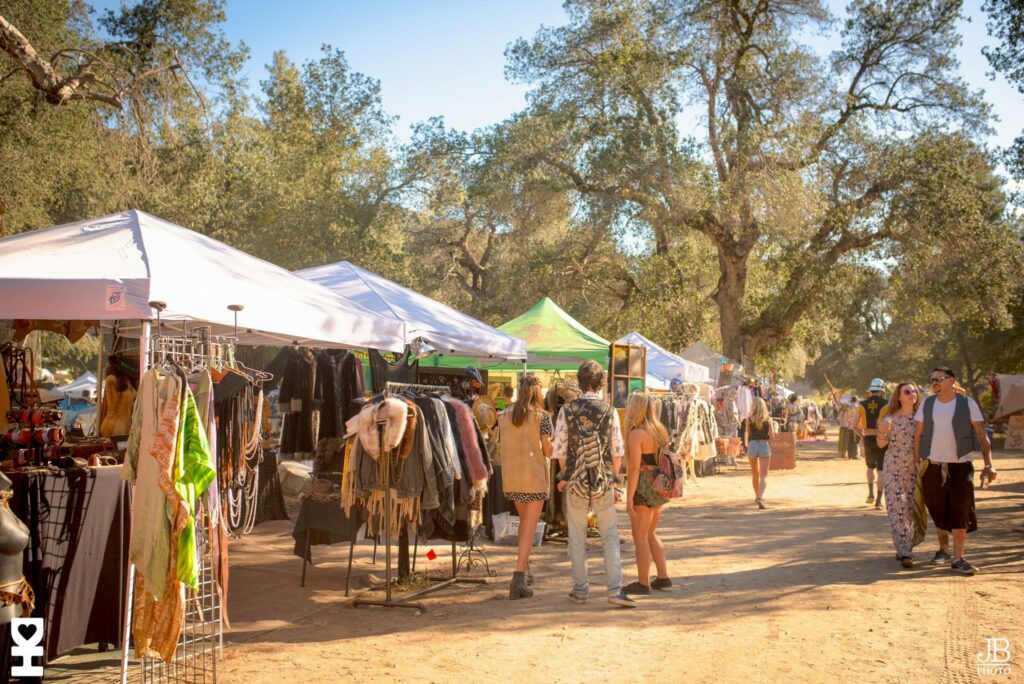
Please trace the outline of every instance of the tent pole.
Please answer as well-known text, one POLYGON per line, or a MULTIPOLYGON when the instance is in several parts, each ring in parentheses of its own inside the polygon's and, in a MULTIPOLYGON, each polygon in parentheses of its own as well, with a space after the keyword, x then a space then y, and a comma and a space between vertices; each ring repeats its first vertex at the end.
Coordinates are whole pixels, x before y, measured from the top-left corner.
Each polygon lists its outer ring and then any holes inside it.
MULTIPOLYGON (((136 569, 133 562, 129 562, 127 581, 124 586, 124 596, 122 616, 122 643, 120 684, 127 684, 129 652, 131 638, 134 609, 134 590, 136 574, 136 569)), ((148 368, 148 351, 151 326, 149 320, 143 320, 139 341, 139 388, 141 389, 142 379, 148 368)), ((133 499, 128 516, 133 515, 133 499)))
POLYGON ((97 335, 99 343, 99 349, 97 363, 97 370, 96 409, 92 432, 94 436, 99 436, 100 414, 102 405, 104 381, 103 371, 105 347, 103 330, 101 325, 97 323, 97 335))

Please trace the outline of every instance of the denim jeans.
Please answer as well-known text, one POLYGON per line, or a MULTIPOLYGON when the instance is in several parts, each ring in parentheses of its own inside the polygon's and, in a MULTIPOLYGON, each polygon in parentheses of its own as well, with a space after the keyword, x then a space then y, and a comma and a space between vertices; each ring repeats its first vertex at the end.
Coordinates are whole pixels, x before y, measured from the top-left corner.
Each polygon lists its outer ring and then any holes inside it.
POLYGON ((585 597, 589 589, 586 546, 588 512, 592 508, 597 518, 598 526, 602 540, 606 585, 609 595, 616 595, 621 592, 622 578, 620 560, 620 547, 617 526, 617 516, 613 490, 609 490, 603 497, 591 501, 566 493, 566 515, 568 530, 568 554, 571 562, 574 593, 585 597))

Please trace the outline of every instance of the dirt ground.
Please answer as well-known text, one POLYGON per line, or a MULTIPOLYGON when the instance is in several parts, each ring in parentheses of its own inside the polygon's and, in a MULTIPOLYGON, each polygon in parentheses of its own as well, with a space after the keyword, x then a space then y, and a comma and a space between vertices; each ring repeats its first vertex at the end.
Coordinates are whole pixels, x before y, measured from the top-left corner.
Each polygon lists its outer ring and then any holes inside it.
MULTIPOLYGON (((746 464, 688 487, 684 498, 665 507, 660 532, 667 549, 674 591, 641 598, 635 611, 605 604, 598 539, 590 540, 591 600, 584 606, 567 601, 571 575, 564 545, 546 545, 534 551, 535 597, 512 602, 506 596, 514 549, 489 545, 486 550, 499 579, 495 584, 454 586, 426 597, 423 615, 406 609, 352 608, 342 591, 347 545, 315 548, 306 589, 297 587, 298 558, 289 555, 288 523, 274 523, 233 548, 231 604, 235 624, 220 672, 224 682, 328 681, 342 678, 428 682, 473 681, 637 682, 657 677, 694 682, 949 682, 1024 681, 1024 534, 1012 528, 1024 525, 1024 456, 997 452, 998 481, 977 495, 980 530, 969 536, 967 557, 983 569, 980 575, 966 578, 926 562, 937 548, 933 527, 917 551, 919 564, 908 570, 897 565, 885 513, 865 504, 864 462, 839 460, 834 441, 801 444, 796 470, 771 473, 766 494, 767 511, 756 510, 746 464), (978 656, 986 653, 987 637, 1010 640, 1010 675, 978 674, 978 656)), ((365 584, 369 573, 383 577, 383 549, 373 566, 370 541, 357 546, 358 583, 365 584)), ((625 510, 619 509, 625 581, 635 580, 635 562, 625 510)), ((443 543, 419 546, 421 563, 442 572, 447 562, 443 543), (431 548, 441 555, 431 563, 424 556, 431 548)))

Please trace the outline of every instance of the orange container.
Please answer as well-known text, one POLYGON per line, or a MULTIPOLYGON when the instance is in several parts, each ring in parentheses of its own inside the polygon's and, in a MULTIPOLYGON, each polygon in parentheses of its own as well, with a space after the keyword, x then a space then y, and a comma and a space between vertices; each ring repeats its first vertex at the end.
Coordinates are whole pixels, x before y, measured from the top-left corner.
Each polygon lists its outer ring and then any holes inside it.
POLYGON ((779 469, 795 469, 796 464, 795 460, 796 448, 796 433, 792 432, 782 432, 774 434, 770 439, 770 446, 771 452, 770 469, 774 470, 779 469))

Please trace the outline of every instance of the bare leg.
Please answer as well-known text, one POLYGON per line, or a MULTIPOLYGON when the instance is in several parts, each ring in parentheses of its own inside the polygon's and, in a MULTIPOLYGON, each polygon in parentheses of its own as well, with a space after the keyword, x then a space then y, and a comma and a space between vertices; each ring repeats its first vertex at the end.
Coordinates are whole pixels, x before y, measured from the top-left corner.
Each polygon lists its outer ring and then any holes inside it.
POLYGON ((763 461, 760 464, 760 470, 759 489, 758 498, 763 499, 766 488, 766 482, 769 470, 770 470, 770 457, 766 457, 757 460, 763 461))
POLYGON ((948 553, 949 549, 949 532, 944 530, 939 529, 937 532, 939 546, 941 550, 948 553))
POLYGON ((652 551, 649 544, 649 534, 652 528, 652 521, 654 510, 646 506, 636 505, 634 509, 634 514, 631 518, 631 524, 637 565, 638 581, 645 586, 650 586, 650 567, 652 559, 652 551))
POLYGON ((953 552, 953 556, 954 560, 963 558, 966 536, 966 529, 952 529, 954 551, 953 552))
POLYGON ((760 498, 760 486, 759 463, 760 459, 756 457, 749 457, 748 459, 750 463, 752 482, 755 495, 755 498, 760 498))
MULTIPOLYGON (((647 538, 648 544, 657 572, 656 577, 664 579, 668 578, 667 565, 664 545, 656 533, 656 529, 659 521, 662 507, 654 508, 650 527, 647 538)), ((647 566, 649 569, 649 562, 647 566)))
POLYGON ((516 502, 516 506, 520 519, 520 523, 518 535, 518 552, 516 572, 526 572, 534 536, 543 507, 544 501, 533 501, 525 503, 516 502))

